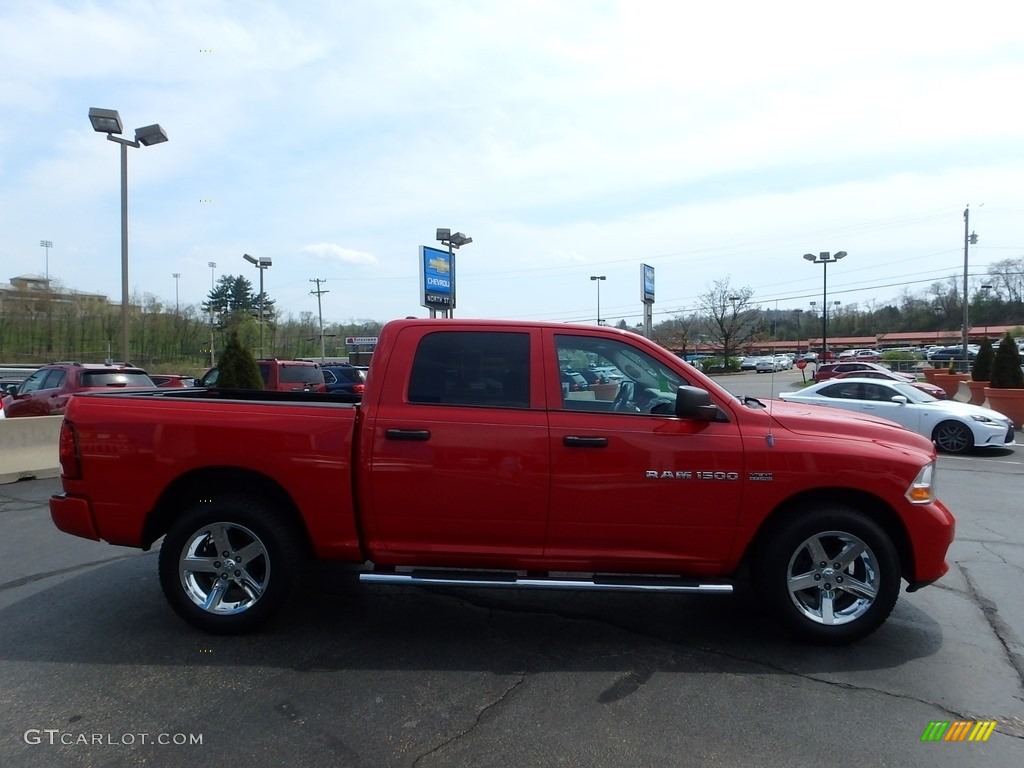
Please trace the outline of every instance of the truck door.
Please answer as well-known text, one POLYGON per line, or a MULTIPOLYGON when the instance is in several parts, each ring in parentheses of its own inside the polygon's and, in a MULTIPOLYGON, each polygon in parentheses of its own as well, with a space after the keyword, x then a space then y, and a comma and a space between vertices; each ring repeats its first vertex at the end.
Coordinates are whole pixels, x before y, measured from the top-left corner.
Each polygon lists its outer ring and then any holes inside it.
POLYGON ((575 560, 585 570, 646 569, 665 573, 684 565, 689 570, 720 563, 728 554, 740 507, 744 457, 739 431, 734 423, 685 420, 673 416, 676 387, 687 383, 684 367, 620 338, 545 331, 545 372, 551 409, 552 501, 545 557, 570 567, 575 560), (584 368, 615 372, 582 392, 564 386, 564 374, 584 368))
POLYGON ((368 413, 367 434, 371 435, 368 495, 363 501, 366 536, 377 560, 399 563, 406 559, 422 564, 513 565, 516 558, 541 556, 548 513, 549 470, 547 414, 543 406, 542 368, 539 331, 502 331, 458 330, 454 323, 445 322, 443 330, 418 326, 402 330, 384 370, 376 413, 368 413))

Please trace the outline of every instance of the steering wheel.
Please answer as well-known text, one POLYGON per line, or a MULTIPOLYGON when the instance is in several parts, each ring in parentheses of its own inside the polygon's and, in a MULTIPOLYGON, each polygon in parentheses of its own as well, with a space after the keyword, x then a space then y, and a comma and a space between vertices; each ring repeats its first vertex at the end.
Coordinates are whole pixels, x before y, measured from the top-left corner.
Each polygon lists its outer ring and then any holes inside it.
POLYGON ((618 391, 613 401, 612 408, 612 412, 628 412, 632 410, 630 407, 634 391, 634 383, 630 381, 622 381, 618 391))

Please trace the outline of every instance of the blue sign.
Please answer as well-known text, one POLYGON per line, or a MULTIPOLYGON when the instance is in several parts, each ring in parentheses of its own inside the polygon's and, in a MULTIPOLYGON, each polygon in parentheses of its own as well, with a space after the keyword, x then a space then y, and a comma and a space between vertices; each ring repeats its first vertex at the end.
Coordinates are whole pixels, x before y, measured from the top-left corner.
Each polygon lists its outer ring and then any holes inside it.
POLYGON ((420 245, 421 306, 433 309, 449 310, 456 306, 455 293, 454 256, 447 251, 420 245))
POLYGON ((642 301, 646 304, 653 304, 655 300, 655 269, 648 265, 642 264, 642 301))

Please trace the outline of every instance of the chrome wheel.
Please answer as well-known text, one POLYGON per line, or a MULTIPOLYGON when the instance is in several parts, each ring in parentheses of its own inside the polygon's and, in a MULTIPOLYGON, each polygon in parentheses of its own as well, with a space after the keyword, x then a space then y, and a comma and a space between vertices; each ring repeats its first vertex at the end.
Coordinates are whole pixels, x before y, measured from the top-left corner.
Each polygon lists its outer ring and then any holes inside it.
POLYGON ((266 546, 252 530, 237 524, 216 522, 196 532, 189 538, 181 552, 178 568, 181 585, 189 599, 202 610, 216 614, 235 614, 249 609, 262 597, 271 575, 270 562, 266 546))
POLYGON ((879 567, 873 551, 858 537, 842 531, 827 531, 810 536, 798 546, 789 561, 787 586, 790 598, 797 609, 804 617, 816 623, 832 626, 846 624, 857 620, 870 609, 878 594, 880 583, 879 567))
POLYGON ((288 522, 283 511, 265 500, 247 495, 229 494, 196 503, 177 518, 163 540, 158 563, 161 587, 172 608, 185 620, 204 631, 227 634, 251 631, 263 625, 282 608, 299 574, 305 547, 301 529, 288 522))
POLYGON ((761 535, 752 562, 752 583, 766 605, 788 630, 801 639, 821 643, 835 644, 846 643, 865 637, 879 627, 891 612, 898 598, 901 576, 900 557, 888 532, 865 513, 841 503, 824 501, 792 507, 761 535))

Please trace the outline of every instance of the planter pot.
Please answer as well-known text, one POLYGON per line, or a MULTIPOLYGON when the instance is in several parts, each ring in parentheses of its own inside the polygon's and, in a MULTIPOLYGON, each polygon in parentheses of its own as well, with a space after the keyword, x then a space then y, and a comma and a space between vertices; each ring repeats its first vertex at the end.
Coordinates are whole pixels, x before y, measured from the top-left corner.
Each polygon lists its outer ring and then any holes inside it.
POLYGON ((1012 420, 1016 429, 1024 429, 1024 389, 1006 389, 987 387, 985 393, 989 408, 1005 415, 1012 420))
POLYGON ((595 383, 590 386, 591 392, 593 390, 595 399, 604 401, 613 400, 619 388, 618 383, 595 383))
POLYGON ((966 382, 971 394, 970 403, 977 405, 983 405, 986 399, 985 390, 989 385, 989 381, 978 381, 970 380, 966 382))
POLYGON ((941 373, 941 374, 945 375, 946 373, 945 369, 941 369, 929 367, 925 367, 922 371, 926 381, 930 383, 934 383, 935 376, 941 373))
POLYGON ((970 374, 949 374, 945 372, 935 375, 933 383, 940 387, 946 392, 947 398, 952 399, 956 394, 958 390, 960 382, 965 382, 970 380, 970 374))

